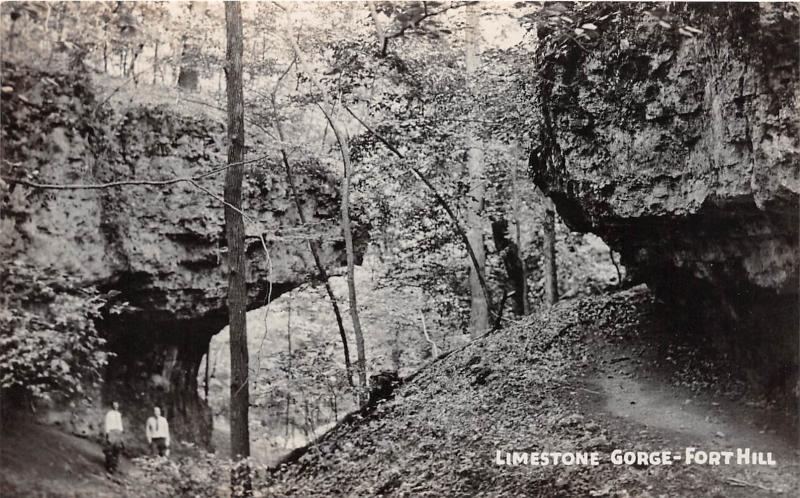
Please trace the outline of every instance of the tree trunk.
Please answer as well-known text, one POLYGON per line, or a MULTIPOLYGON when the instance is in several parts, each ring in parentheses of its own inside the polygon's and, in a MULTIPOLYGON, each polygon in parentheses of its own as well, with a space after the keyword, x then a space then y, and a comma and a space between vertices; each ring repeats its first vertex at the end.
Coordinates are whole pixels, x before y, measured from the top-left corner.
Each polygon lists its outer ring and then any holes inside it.
MULTIPOLYGON (((291 323, 291 301, 288 302, 287 317, 287 381, 289 381, 293 378, 292 361, 292 346, 291 323)), ((290 396, 291 383, 287 382, 286 402, 285 421, 285 432, 286 442, 288 443, 290 420, 290 412, 291 394, 290 396)))
MULTIPOLYGON (((507 221, 504 219, 492 221, 492 229, 493 237, 496 249, 502 253, 502 257, 506 271, 508 282, 513 290, 512 301, 514 304, 514 313, 518 315, 525 315, 525 276, 522 261, 520 257, 517 244, 509 238, 507 221)), ((502 312, 501 308, 498 313, 502 312)))
MULTIPOLYGON (((315 240, 309 240, 308 244, 318 272, 324 285, 332 306, 342 342, 343 348, 346 372, 348 383, 351 387, 355 387, 353 382, 352 369, 348 342, 346 333, 336 297, 330 284, 329 277, 319 255, 321 251, 320 243, 315 240)), ((298 214, 301 223, 305 226, 307 223, 296 187, 293 175, 286 151, 281 147, 281 155, 284 166, 287 179, 298 214)), ((281 123, 276 119, 275 126, 279 140, 285 144, 285 137, 281 123)), ((277 100, 276 95, 278 88, 277 85, 275 91, 272 95, 272 101, 273 111, 277 114, 277 100)))
POLYGON ((338 129, 338 125, 331 121, 331 126, 339 143, 343 159, 344 171, 341 192, 342 199, 341 203, 342 227, 346 248, 348 293, 349 297, 350 313, 356 339, 357 357, 356 371, 362 391, 359 396, 360 404, 366 399, 367 380, 366 373, 365 345, 358 312, 354 273, 354 249, 351 222, 349 212, 349 199, 352 168, 350 162, 350 154, 346 136, 338 129))
POLYGON ((14 42, 17 35, 15 30, 16 26, 16 19, 12 18, 8 36, 8 44, 9 52, 14 52, 14 42))
POLYGON ((515 240, 517 257, 520 269, 521 290, 521 295, 516 300, 521 306, 521 311, 522 315, 527 315, 531 312, 528 297, 528 286, 527 279, 528 273, 521 243, 521 232, 519 214, 519 199, 517 169, 517 164, 515 160, 512 172, 512 206, 513 220, 515 227, 515 240))
POLYGON ((401 346, 400 341, 400 327, 396 327, 394 337, 390 358, 391 356, 392 365, 394 370, 399 372, 400 368, 400 362, 402 354, 401 346))
POLYGON ((431 353, 434 359, 438 358, 439 354, 439 350, 437 345, 431 338, 428 332, 426 322, 424 311, 421 308, 419 313, 420 313, 423 335, 424 339, 430 344, 431 348, 431 353))
MULTIPOLYGON (((364 339, 360 323, 358 311, 354 275, 354 252, 351 223, 349 211, 349 196, 352 170, 350 162, 350 153, 347 138, 328 110, 321 104, 317 104, 330 126, 340 147, 344 171, 341 190, 341 203, 342 229, 345 240, 347 265, 347 278, 351 320, 352 320, 356 342, 357 356, 356 369, 361 389, 358 394, 358 401, 361 406, 366 400, 367 381, 366 372, 366 365, 364 339)), ((302 52, 293 37, 288 37, 288 41, 291 45, 303 70, 312 79, 314 74, 308 67, 302 52)), ((315 85, 320 86, 315 80, 315 85)))
MULTIPOLYGON (((467 168, 469 176, 470 190, 467 209, 468 238, 475 254, 477 265, 471 265, 469 278, 471 298, 470 332, 473 337, 480 336, 489 329, 489 316, 488 301, 483 294, 481 278, 485 278, 485 248, 483 240, 482 215, 485 193, 483 154, 482 145, 477 135, 477 128, 472 122, 468 128, 467 168)), ((466 78, 473 104, 473 109, 477 110, 477 90, 475 82, 475 74, 480 64, 479 49, 479 24, 477 6, 471 4, 467 7, 466 50, 466 78)))
POLYGON ((209 386, 210 378, 210 364, 211 342, 209 341, 206 351, 205 365, 204 386, 204 400, 208 403, 209 386))
POLYGON ((144 45, 142 44, 134 46, 130 65, 129 74, 133 78, 134 86, 138 86, 138 76, 135 70, 135 64, 138 57, 143 49, 144 45))
MULTIPOLYGON (((230 344, 231 366, 230 401, 231 454, 235 461, 250 457, 249 432, 249 391, 246 316, 247 291, 246 286, 245 231, 241 213, 226 205, 225 210, 225 221, 229 260, 229 277, 228 300, 230 327, 230 344)), ((229 142, 228 155, 229 164, 242 162, 244 157, 244 109, 242 77, 243 34, 240 3, 228 1, 225 5, 227 42, 226 59, 228 125, 227 133, 229 142)), ((228 167, 226 172, 224 196, 225 201, 237 209, 241 209, 243 175, 245 169, 241 166, 228 167)), ((232 486, 233 496, 249 496, 252 488, 247 464, 235 466, 232 472, 232 486)))
POLYGON ((544 261, 545 287, 546 303, 553 306, 558 300, 557 264, 556 257, 555 226, 555 213, 549 206, 546 211, 544 227, 544 261))
POLYGON ((384 30, 381 24, 374 2, 368 0, 367 4, 370 12, 370 15, 375 25, 377 41, 378 41, 379 52, 382 58, 386 56, 386 40, 384 30))
POLYGON ((157 80, 158 66, 158 54, 159 42, 155 40, 154 48, 153 71, 153 76, 152 85, 156 85, 157 80))

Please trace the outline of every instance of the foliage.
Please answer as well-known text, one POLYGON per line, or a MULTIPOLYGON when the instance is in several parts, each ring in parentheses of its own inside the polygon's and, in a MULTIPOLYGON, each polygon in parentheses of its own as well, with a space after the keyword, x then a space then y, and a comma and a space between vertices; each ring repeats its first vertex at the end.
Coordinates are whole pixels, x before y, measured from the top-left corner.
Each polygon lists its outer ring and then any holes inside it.
POLYGON ((231 469, 235 465, 229 460, 222 459, 213 453, 197 452, 197 454, 180 456, 169 458, 159 457, 155 458, 147 457, 138 458, 134 460, 143 475, 137 477, 141 485, 148 486, 148 496, 173 497, 179 496, 194 497, 229 496, 231 491, 230 484, 231 469))
POLYGON ((99 319, 105 300, 94 288, 81 286, 81 282, 52 270, 46 270, 16 261, 5 260, 0 271, 0 281, 4 290, 5 303, 0 309, 0 386, 4 392, 24 392, 38 399, 52 399, 83 394, 84 386, 98 380, 109 355, 102 348, 105 342, 95 329, 94 320, 99 319))

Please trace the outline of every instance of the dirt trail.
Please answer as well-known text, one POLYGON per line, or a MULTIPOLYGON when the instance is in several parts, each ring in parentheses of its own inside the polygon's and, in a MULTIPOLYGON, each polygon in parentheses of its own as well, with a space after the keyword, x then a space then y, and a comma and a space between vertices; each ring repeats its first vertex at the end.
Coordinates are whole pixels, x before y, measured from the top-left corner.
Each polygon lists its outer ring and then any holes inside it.
POLYGON ((716 481, 753 490, 758 496, 771 495, 793 496, 800 487, 800 445, 788 417, 766 407, 764 402, 746 397, 734 400, 713 389, 692 389, 676 381, 677 373, 674 368, 652 368, 659 363, 656 352, 641 360, 641 350, 634 339, 633 343, 619 343, 606 350, 602 364, 588 382, 596 396, 594 401, 606 428, 637 444, 631 450, 646 449, 650 451, 662 448, 680 453, 685 460, 685 447, 706 451, 733 451, 748 448, 753 452, 770 453, 775 465, 760 465, 698 466, 702 470, 708 470, 716 481))
POLYGON ((704 445, 709 448, 748 447, 755 449, 763 448, 780 455, 790 455, 795 451, 786 439, 778 435, 777 430, 769 428, 769 424, 759 425, 759 421, 754 418, 753 408, 746 405, 734 404, 728 401, 712 401, 659 382, 628 377, 617 377, 605 376, 594 381, 606 396, 605 409, 612 415, 632 420, 647 428, 671 433, 690 444, 704 445))
POLYGON ((649 451, 664 449, 679 453, 685 458, 685 448, 695 448, 706 451, 735 451, 739 448, 748 448, 754 451, 771 453, 776 465, 739 465, 703 467, 715 481, 751 489, 759 496, 774 495, 792 496, 800 488, 797 477, 800 473, 797 445, 792 445, 792 439, 772 428, 770 422, 758 416, 761 412, 756 407, 703 397, 663 382, 629 376, 599 375, 591 380, 591 385, 603 396, 597 400, 603 411, 601 417, 609 430, 633 442, 631 450, 645 449, 649 451), (643 446, 642 441, 653 441, 643 446))

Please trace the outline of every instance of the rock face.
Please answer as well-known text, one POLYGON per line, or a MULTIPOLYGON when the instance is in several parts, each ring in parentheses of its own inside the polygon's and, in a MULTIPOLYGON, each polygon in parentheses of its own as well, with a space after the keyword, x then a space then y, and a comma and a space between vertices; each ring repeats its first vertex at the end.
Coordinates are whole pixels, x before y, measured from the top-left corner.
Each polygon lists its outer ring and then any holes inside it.
MULTIPOLYGON (((209 446, 211 429, 210 411, 197 394, 198 368, 212 336, 227 324, 227 271, 222 198, 224 170, 196 181, 154 186, 138 185, 92 190, 42 190, 13 186, 27 201, 24 217, 9 218, 17 242, 3 251, 42 268, 54 267, 110 294, 117 309, 99 324, 114 355, 109 365, 102 390, 104 401, 121 400, 128 416, 143 427, 145 417, 156 403, 164 405, 177 437, 209 446)), ((35 181, 43 183, 91 184, 139 178, 160 179, 198 176, 226 164, 225 125, 208 117, 183 114, 165 106, 111 106, 94 97, 90 83, 72 75, 46 75, 7 66, 2 83, 14 88, 14 96, 3 95, 4 156, 14 168, 4 167, 4 175, 17 177, 37 171, 35 181)), ((328 268, 342 266, 345 252, 338 227, 338 191, 333 178, 316 165, 299 165, 295 176, 309 228, 302 228, 281 168, 262 159, 246 166, 244 211, 258 223, 247 223, 249 309, 256 308, 317 274, 307 244, 307 235, 323 237, 321 258, 328 268), (259 234, 264 234, 269 254, 265 254, 259 234)), ((248 137, 251 158, 268 147, 256 137, 248 137)))
POLYGON ((543 68, 535 94, 539 125, 535 132, 539 144, 531 154, 530 171, 535 183, 553 199, 562 218, 572 229, 597 233, 618 252, 634 278, 645 282, 682 317, 695 324, 693 328, 716 335, 724 347, 759 369, 761 380, 780 384, 797 365, 798 337, 798 195, 800 191, 800 142, 798 138, 798 9, 789 4, 673 4, 669 10, 638 4, 604 4, 571 13, 578 25, 592 23, 598 27, 593 41, 560 36, 557 29, 544 38, 539 50, 543 68), (703 31, 695 35, 688 27, 703 31))

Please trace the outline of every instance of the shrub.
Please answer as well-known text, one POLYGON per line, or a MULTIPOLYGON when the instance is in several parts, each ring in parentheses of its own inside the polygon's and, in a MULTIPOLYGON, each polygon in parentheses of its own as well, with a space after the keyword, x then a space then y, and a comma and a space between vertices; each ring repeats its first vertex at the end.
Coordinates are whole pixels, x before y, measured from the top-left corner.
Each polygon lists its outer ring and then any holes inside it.
POLYGON ((29 395, 41 400, 70 397, 81 394, 85 383, 96 382, 107 361, 108 354, 102 348, 105 342, 95 329, 94 320, 100 317, 100 310, 106 303, 94 288, 82 288, 76 280, 51 270, 36 268, 21 261, 7 261, 0 262, 0 283, 4 292, 4 301, 0 309, 0 387, 4 394, 17 393, 29 395))
POLYGON ((251 495, 256 498, 266 495, 260 490, 258 476, 267 472, 265 468, 256 465, 250 460, 235 464, 230 460, 219 457, 212 453, 203 453, 190 456, 182 456, 173 458, 155 457, 157 458, 146 457, 133 459, 137 466, 142 472, 138 476, 146 485, 149 491, 149 496, 170 497, 206 497, 231 496, 231 472, 233 468, 241 468, 240 464, 250 468, 254 489, 251 495))

